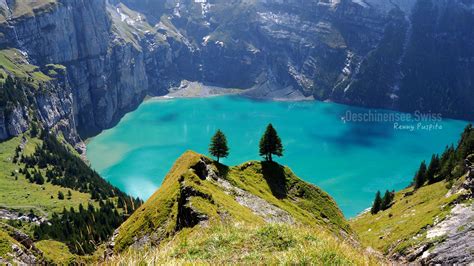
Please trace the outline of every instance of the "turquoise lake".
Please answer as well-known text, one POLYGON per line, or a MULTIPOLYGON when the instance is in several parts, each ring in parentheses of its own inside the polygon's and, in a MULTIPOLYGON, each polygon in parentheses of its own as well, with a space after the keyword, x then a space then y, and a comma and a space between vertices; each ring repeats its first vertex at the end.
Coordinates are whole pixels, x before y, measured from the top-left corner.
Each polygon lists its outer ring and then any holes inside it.
POLYGON ((105 131, 90 141, 87 147, 87 156, 92 166, 107 180, 127 193, 146 200, 159 186, 175 160, 186 150, 193 150, 207 155, 209 140, 217 129, 223 130, 227 136, 230 148, 230 156, 222 162, 232 166, 250 160, 260 160, 258 153, 259 140, 268 123, 273 123, 281 137, 285 148, 284 157, 275 159, 280 163, 289 166, 299 177, 324 189, 336 200, 346 217, 352 217, 369 207, 377 190, 398 190, 408 186, 422 159, 429 161, 433 153, 441 153, 448 144, 456 143, 467 122, 452 120, 432 121, 419 121, 414 119, 404 122, 388 121, 364 122, 346 121, 347 114, 384 114, 390 117, 407 115, 390 111, 372 110, 331 103, 313 102, 283 102, 259 101, 233 96, 185 99, 152 99, 145 102, 135 111, 126 115, 116 127, 105 131))

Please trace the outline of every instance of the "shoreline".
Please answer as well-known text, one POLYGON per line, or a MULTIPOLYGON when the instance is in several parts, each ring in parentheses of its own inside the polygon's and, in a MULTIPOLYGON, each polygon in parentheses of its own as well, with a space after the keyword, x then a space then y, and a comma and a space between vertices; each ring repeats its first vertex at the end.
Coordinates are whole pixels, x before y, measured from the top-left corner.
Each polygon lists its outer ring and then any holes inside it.
MULTIPOLYGON (((241 88, 225 88, 217 86, 208 85, 198 82, 183 80, 179 87, 171 87, 169 91, 166 95, 150 97, 145 98, 144 101, 155 100, 181 99, 204 98, 233 95, 255 100, 282 102, 299 102, 318 101, 311 96, 306 97, 299 93, 295 93, 294 97, 288 97, 291 93, 284 89, 274 91, 277 92, 285 91, 284 95, 277 95, 280 93, 274 93, 272 96, 270 92, 266 95, 256 93, 256 88, 243 89, 241 88)), ((332 102, 330 101, 321 101, 324 102, 332 102)))

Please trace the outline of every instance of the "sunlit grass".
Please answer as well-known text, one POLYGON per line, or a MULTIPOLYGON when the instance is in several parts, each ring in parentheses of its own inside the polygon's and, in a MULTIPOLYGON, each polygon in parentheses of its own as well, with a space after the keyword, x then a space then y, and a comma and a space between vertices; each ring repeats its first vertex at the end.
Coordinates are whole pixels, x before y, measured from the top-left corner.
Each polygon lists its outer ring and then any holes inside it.
POLYGON ((440 182, 431 185, 425 186, 419 189, 412 195, 405 196, 406 193, 413 191, 413 188, 408 188, 396 193, 395 202, 392 207, 375 215, 367 213, 354 219, 350 223, 353 228, 358 234, 361 240, 366 246, 370 246, 385 253, 402 252, 406 249, 424 240, 424 232, 427 226, 432 225, 437 220, 442 220, 449 212, 451 208, 449 204, 455 200, 459 195, 455 195, 447 196, 448 190, 446 182, 440 182))
POLYGON ((169 264, 207 264, 211 265, 236 264, 252 265, 259 264, 302 264, 325 265, 378 265, 382 262, 367 254, 362 250, 327 233, 314 227, 269 224, 262 226, 225 225, 194 229, 188 229, 181 232, 170 241, 155 248, 146 248, 142 250, 130 249, 124 253, 107 260, 103 265, 146 265, 169 264))

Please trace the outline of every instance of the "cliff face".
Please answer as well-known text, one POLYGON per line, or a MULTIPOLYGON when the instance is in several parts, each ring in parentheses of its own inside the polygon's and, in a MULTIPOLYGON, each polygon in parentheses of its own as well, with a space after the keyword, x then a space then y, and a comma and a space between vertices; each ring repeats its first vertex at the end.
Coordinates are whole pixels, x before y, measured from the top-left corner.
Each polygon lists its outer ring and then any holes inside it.
POLYGON ((74 101, 73 92, 66 74, 66 67, 59 65, 47 65, 41 68, 30 63, 26 54, 16 49, 5 49, 0 51, 0 60, 2 64, 0 71, 1 82, 0 89, 0 141, 13 136, 18 136, 30 128, 33 121, 39 127, 38 123, 50 130, 61 132, 65 139, 73 145, 79 144, 80 140, 78 133, 74 115, 74 101), (14 78, 7 75, 14 72, 14 78))
POLYGON ((4 33, 11 44, 26 52, 34 63, 38 65, 45 65, 51 63, 60 64, 66 66, 68 79, 73 90, 74 104, 74 114, 80 130, 85 134, 92 134, 111 125, 122 114, 136 106, 142 99, 148 86, 143 55, 132 46, 113 43, 114 36, 110 34, 111 22, 107 13, 105 1, 101 0, 86 1, 82 0, 61 1, 45 12, 31 16, 14 18, 9 21, 4 33))
POLYGON ((465 21, 474 20, 473 1, 432 1, 428 0, 408 1, 340 0, 282 1, 276 0, 242 1, 207 0, 203 1, 185 0, 158 1, 118 0, 48 0, 33 2, 16 0, 12 1, 0 1, 0 46, 19 49, 26 54, 31 64, 41 67, 51 63, 64 65, 67 69, 67 81, 72 89, 74 117, 81 135, 88 136, 114 125, 123 114, 135 108, 147 94, 161 95, 184 79, 225 87, 247 88, 246 95, 259 98, 288 99, 314 98, 364 106, 440 112, 448 116, 468 118, 474 113, 472 100, 472 44, 474 37, 465 21))
POLYGON ((250 89, 246 94, 250 97, 296 99, 308 97, 363 106, 389 108, 406 111, 436 112, 451 117, 471 119, 474 112, 472 80, 473 73, 472 54, 473 36, 469 26, 474 18, 474 1, 419 0, 415 1, 399 0, 335 0, 289 1, 268 0, 252 1, 194 1, 190 0, 154 1, 122 0, 122 2, 146 15, 149 22, 156 25, 155 29, 164 35, 172 51, 180 51, 183 55, 172 59, 176 68, 171 68, 183 78, 230 87, 237 87, 250 89), (170 42, 172 35, 179 37, 170 42))

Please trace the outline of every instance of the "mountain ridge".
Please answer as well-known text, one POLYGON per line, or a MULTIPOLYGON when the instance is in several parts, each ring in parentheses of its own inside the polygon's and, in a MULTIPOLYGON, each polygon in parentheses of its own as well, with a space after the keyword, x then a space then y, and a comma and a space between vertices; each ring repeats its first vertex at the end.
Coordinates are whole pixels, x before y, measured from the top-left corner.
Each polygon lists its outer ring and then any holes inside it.
POLYGON ((248 162, 238 166, 228 168, 192 151, 186 151, 175 163, 170 171, 166 176, 160 189, 152 195, 148 201, 118 229, 114 242, 115 249, 120 251, 134 243, 138 243, 145 239, 152 243, 171 236, 182 229, 195 226, 203 222, 216 223, 236 222, 253 224, 272 223, 285 223, 290 224, 299 223, 309 225, 323 225, 339 233, 351 234, 351 230, 347 225, 341 212, 332 198, 321 190, 300 180, 288 169, 273 163, 248 162))
POLYGON ((108 246, 108 259, 112 264, 126 261, 133 264, 137 263, 164 262, 191 263, 199 261, 203 263, 250 263, 260 261, 278 261, 271 252, 275 247, 281 255, 280 262, 295 263, 306 261, 326 263, 338 261, 359 264, 375 264, 379 259, 363 250, 333 199, 327 194, 315 186, 302 181, 292 173, 290 169, 273 162, 263 162, 251 161, 230 168, 192 151, 187 151, 177 160, 164 180, 160 189, 118 228, 108 246), (325 251, 311 243, 310 236, 327 244, 325 251), (195 247, 182 247, 187 243, 204 240, 204 242, 195 247), (220 245, 211 244, 214 239, 224 238, 220 245), (276 238, 265 244, 267 233, 276 238), (194 248, 203 255, 194 256, 190 250, 194 248), (250 246, 257 243, 263 246, 254 249, 250 246), (324 252, 332 252, 331 257, 324 257, 324 252), (229 234, 234 235, 232 239, 224 240, 229 234), (357 253, 358 257, 352 257, 353 252, 357 253), (169 250, 170 246, 174 247, 175 251, 169 250), (164 251, 158 255, 152 253, 164 251))

